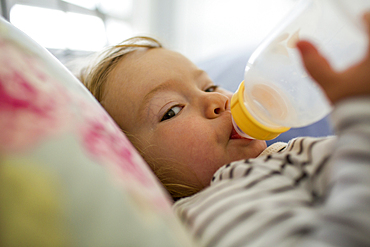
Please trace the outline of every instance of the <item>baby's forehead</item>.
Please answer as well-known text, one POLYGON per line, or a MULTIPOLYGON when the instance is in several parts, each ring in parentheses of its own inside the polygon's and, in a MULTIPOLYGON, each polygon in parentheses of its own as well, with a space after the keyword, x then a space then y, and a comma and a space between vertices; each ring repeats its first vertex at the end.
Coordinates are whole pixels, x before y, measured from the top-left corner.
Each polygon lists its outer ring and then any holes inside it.
POLYGON ((156 64, 165 63, 172 64, 178 62, 184 63, 188 63, 188 65, 194 65, 192 62, 179 52, 164 48, 152 48, 148 49, 142 49, 132 52, 131 57, 133 59, 137 60, 138 62, 145 63, 152 63, 156 64))
POLYGON ((163 48, 151 48, 149 49, 139 49, 125 55, 117 64, 112 73, 110 80, 114 80, 117 76, 121 77, 125 77, 127 79, 133 79, 129 77, 154 77, 163 73, 170 73, 176 71, 189 73, 193 73, 195 71, 200 69, 197 66, 184 56, 178 52, 163 48))

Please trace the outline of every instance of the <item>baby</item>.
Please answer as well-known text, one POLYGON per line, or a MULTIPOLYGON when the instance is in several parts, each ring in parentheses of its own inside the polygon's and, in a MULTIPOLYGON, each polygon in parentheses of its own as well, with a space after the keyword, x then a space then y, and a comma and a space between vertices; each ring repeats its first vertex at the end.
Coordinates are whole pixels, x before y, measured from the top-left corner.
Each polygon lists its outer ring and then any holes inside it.
POLYGON ((257 157, 266 147, 265 141, 245 139, 239 139, 234 133, 231 120, 230 103, 232 93, 214 85, 208 75, 179 53, 162 48, 158 42, 149 38, 137 37, 129 40, 120 45, 113 48, 104 55, 105 58, 82 79, 85 84, 125 133, 144 158, 161 181, 174 198, 189 196, 208 186, 215 171, 223 165, 237 160, 257 157))
MULTIPOLYGON (((334 106, 332 117, 337 137, 319 138, 297 138, 286 144, 278 143, 267 148, 264 141, 241 138, 234 132, 231 121, 230 104, 231 93, 213 84, 205 72, 200 70, 186 58, 178 53, 165 49, 154 39, 140 37, 129 40, 108 50, 98 64, 85 71, 81 79, 126 134, 173 197, 178 200, 174 206, 175 211, 201 245, 212 246, 370 246, 370 53, 370 49, 363 61, 343 72, 335 72, 310 42, 300 41, 297 45, 307 70, 323 89, 334 106)), ((370 12, 365 16, 370 38, 370 12)))

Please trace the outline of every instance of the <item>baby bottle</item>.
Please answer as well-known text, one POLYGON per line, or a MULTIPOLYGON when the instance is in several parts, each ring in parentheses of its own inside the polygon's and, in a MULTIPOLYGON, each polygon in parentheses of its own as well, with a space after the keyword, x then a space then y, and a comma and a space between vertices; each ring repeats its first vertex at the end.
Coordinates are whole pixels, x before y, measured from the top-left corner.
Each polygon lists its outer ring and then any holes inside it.
POLYGON ((270 140, 293 127, 302 127, 313 123, 321 119, 331 112, 331 106, 324 93, 308 75, 305 71, 298 50, 295 45, 298 40, 308 40, 314 43, 329 61, 335 70, 344 70, 362 59, 366 52, 367 46, 366 30, 362 20, 363 14, 370 9, 370 0, 303 0, 296 4, 295 8, 290 13, 261 44, 251 56, 246 66, 244 80, 232 98, 231 105, 231 110, 235 130, 242 136, 255 139, 270 140))

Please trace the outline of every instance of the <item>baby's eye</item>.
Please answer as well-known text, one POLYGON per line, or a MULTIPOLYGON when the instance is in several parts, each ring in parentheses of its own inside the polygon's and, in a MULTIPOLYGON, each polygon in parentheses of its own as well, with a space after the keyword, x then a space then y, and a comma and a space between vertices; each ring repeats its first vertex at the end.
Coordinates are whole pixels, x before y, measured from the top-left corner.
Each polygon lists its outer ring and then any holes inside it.
POLYGON ((217 85, 213 85, 209 87, 204 91, 207 92, 215 92, 218 87, 217 85))
POLYGON ((175 116, 181 111, 183 107, 176 105, 178 106, 174 106, 169 109, 164 115, 161 120, 161 122, 171 118, 175 116))

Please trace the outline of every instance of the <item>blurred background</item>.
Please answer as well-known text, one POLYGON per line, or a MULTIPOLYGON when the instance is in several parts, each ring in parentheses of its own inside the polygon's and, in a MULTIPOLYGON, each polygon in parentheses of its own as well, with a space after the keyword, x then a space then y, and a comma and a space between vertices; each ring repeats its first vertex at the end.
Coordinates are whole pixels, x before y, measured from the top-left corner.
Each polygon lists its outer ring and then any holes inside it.
POLYGON ((148 35, 161 41, 166 47, 180 52, 194 61, 202 61, 218 54, 223 54, 247 49, 252 50, 293 7, 297 0, 1 0, 1 15, 52 52, 63 61, 76 54, 80 55, 94 51, 101 50, 104 46, 114 44, 135 35, 148 35))

